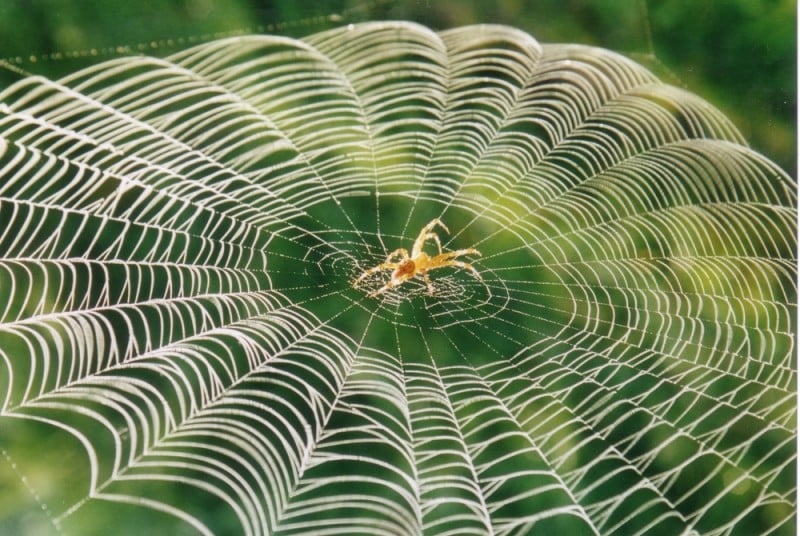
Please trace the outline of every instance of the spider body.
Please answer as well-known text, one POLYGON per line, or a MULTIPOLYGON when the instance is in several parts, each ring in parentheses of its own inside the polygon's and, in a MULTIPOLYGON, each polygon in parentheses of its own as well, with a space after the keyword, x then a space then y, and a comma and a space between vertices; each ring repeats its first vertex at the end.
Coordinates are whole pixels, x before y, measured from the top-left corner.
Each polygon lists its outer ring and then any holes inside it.
POLYGON ((406 249, 402 248, 395 250, 388 255, 383 263, 364 271, 354 282, 352 286, 357 287, 364 279, 373 274, 381 271, 392 270, 389 281, 379 289, 370 293, 371 298, 381 294, 419 275, 423 278, 431 295, 434 291, 428 272, 435 269, 446 267, 452 267, 464 269, 470 271, 476 278, 482 279, 477 270, 468 263, 455 259, 465 255, 480 255, 479 251, 473 248, 462 249, 454 251, 442 252, 441 240, 433 230, 437 225, 449 233, 447 228, 438 218, 431 221, 422 228, 414 243, 410 254, 406 249), (439 254, 432 256, 423 251, 424 243, 429 240, 435 241, 439 254))

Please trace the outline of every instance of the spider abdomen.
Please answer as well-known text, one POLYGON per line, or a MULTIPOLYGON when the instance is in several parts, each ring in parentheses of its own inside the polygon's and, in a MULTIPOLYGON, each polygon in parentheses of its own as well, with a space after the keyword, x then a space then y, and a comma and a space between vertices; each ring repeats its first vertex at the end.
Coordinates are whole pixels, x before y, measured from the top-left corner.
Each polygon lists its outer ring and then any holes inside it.
POLYGON ((416 272, 416 265, 414 261, 409 259, 400 264, 394 271, 392 275, 392 279, 405 278, 413 276, 416 272))

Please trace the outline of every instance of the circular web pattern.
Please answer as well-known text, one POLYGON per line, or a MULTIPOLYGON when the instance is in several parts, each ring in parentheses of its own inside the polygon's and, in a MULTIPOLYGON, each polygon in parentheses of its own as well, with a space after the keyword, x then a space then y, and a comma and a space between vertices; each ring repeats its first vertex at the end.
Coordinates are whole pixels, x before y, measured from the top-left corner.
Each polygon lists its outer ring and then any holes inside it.
MULTIPOLYGON (((132 57, 105 62, 59 81, 25 78, 0 94, 0 441, 15 490, 9 526, 40 512, 39 526, 81 532, 88 527, 209 533, 525 534, 792 533, 795 521, 795 185, 777 166, 747 148, 734 127, 715 109, 691 94, 661 83, 639 65, 605 50, 573 45, 542 45, 517 29, 479 25, 436 33, 410 23, 374 23, 332 30, 299 40, 264 35, 210 42, 165 59, 132 57), (475 247, 482 255, 465 255, 481 278, 458 266, 430 270, 430 290, 421 276, 376 296, 390 270, 353 282, 399 247, 410 250, 421 228, 439 217, 451 232, 436 228, 444 252, 475 247)), ((424 251, 438 253, 431 238, 424 251)))

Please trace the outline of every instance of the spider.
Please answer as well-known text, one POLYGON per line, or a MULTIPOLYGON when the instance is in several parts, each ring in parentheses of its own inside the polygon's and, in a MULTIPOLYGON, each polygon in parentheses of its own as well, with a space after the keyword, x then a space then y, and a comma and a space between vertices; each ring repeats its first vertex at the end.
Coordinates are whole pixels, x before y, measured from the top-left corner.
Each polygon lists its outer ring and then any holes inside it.
POLYGON ((479 251, 473 248, 461 249, 444 253, 438 236, 433 230, 437 225, 449 233, 448 229, 437 217, 422 228, 413 245, 410 257, 407 250, 403 248, 396 249, 387 256, 384 262, 363 272, 354 282, 352 286, 357 287, 362 280, 375 273, 386 270, 393 270, 389 281, 379 289, 370 293, 369 297, 374 297, 401 284, 421 274, 431 295, 435 292, 427 271, 439 268, 448 267, 456 267, 471 271, 475 278, 482 279, 478 271, 469 264, 455 259, 465 255, 481 255, 479 251), (439 255, 430 256, 422 250, 424 243, 428 240, 432 240, 437 244, 439 255), (396 257, 398 261, 393 262, 396 257))

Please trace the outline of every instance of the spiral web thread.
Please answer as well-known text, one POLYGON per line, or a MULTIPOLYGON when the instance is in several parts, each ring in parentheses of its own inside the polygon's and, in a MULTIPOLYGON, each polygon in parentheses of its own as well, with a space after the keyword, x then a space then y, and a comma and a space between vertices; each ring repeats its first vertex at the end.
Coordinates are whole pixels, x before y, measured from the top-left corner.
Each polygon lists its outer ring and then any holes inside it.
MULTIPOLYGON (((131 57, 112 60, 57 81, 28 77, 0 94, 0 419, 6 430, 44 429, 64 439, 62 454, 83 460, 77 483, 55 469, 49 486, 27 475, 17 508, 42 508, 50 529, 74 533, 102 519, 131 524, 143 510, 168 514, 150 522, 206 533, 353 533, 522 534, 530 530, 569 534, 792 533, 796 504, 794 325, 796 294, 795 185, 778 167, 746 147, 734 127, 716 110, 690 93, 660 83, 646 69, 608 51, 574 45, 543 45, 511 27, 473 26, 437 33, 410 23, 369 23, 323 32, 298 41, 269 35, 212 41, 165 59, 131 57), (389 273, 385 271, 354 289, 351 282, 397 247, 409 248, 421 227, 436 216, 447 222, 452 234, 438 231, 445 250, 474 247, 483 254, 471 261, 482 278, 451 268, 431 271, 432 294, 419 277, 375 298, 389 273)), ((0 439, 7 460, 39 444, 5 434, 0 439)))

